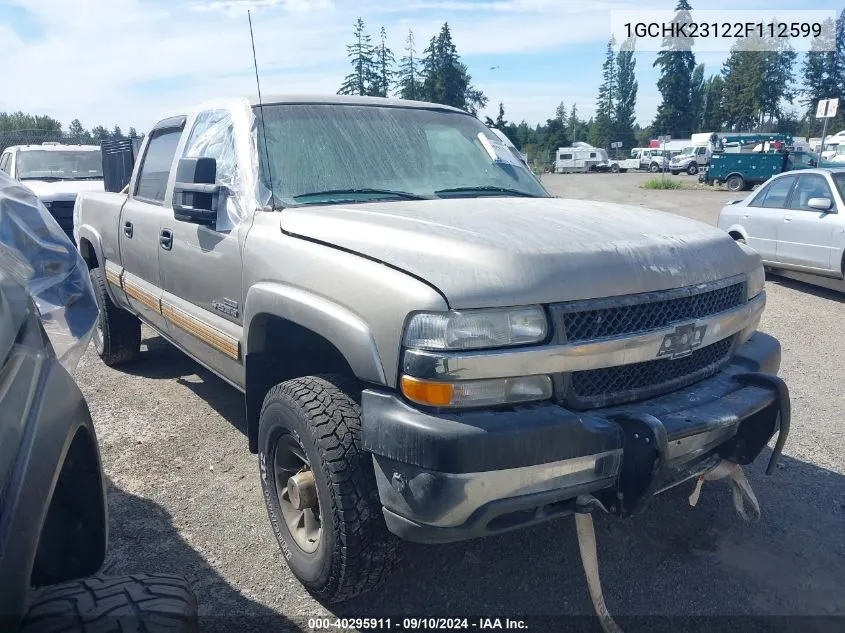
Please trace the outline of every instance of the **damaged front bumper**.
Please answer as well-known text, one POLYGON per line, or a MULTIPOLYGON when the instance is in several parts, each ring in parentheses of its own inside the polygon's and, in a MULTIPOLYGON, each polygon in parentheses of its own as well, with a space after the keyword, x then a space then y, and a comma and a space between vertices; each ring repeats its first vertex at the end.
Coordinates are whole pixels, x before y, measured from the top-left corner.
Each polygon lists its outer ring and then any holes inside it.
POLYGON ((403 539, 421 542, 448 542, 489 535, 534 524, 573 512, 578 495, 593 494, 610 512, 623 517, 639 512, 654 495, 700 474, 724 459, 744 465, 755 460, 772 437, 780 431, 767 471, 771 473, 789 431, 790 403, 786 385, 776 376, 780 363, 780 346, 776 339, 758 332, 738 350, 730 365, 714 377, 675 392, 641 402, 585 412, 573 412, 551 402, 497 410, 427 413, 414 408, 393 393, 365 390, 362 397, 364 447, 373 454, 377 484, 388 528, 403 539))

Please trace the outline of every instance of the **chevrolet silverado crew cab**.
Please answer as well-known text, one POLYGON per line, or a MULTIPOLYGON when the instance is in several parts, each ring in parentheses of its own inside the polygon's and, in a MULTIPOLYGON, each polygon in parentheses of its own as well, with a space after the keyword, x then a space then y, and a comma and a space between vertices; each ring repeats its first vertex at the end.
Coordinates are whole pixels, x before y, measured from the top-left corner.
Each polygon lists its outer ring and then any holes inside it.
POLYGON ((590 506, 624 517, 640 510, 655 494, 707 471, 722 460, 748 465, 777 432, 770 468, 782 449, 789 421, 789 394, 777 375, 780 343, 757 330, 766 299, 760 256, 719 229, 674 215, 606 203, 553 198, 517 156, 477 119, 459 110, 434 104, 375 98, 293 97, 213 102, 163 118, 144 139, 127 193, 83 193, 77 199, 75 214, 80 252, 89 265, 102 310, 94 342, 103 361, 114 366, 138 355, 142 322, 244 393, 249 448, 258 454, 260 478, 271 523, 290 568, 306 587, 324 601, 340 601, 374 587, 395 562, 398 538, 427 543, 459 541, 534 524, 590 506))
POLYGON ((56 143, 46 143, 39 145, 28 145, 7 147, 0 156, 0 170, 28 187, 39 198, 71 240, 73 236, 72 214, 77 193, 84 191, 103 191, 102 155, 100 147, 91 145, 63 145, 56 143))

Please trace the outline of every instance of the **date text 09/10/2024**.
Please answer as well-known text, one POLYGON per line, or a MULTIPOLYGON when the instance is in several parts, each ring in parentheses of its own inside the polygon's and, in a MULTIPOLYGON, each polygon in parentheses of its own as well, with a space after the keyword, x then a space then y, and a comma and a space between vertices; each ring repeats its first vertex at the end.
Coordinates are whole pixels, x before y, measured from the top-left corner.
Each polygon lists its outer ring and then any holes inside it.
POLYGON ((308 629, 314 633, 326 631, 355 629, 362 630, 395 630, 414 631, 418 630, 427 631, 458 630, 527 630, 527 625, 523 620, 506 618, 441 618, 431 617, 419 618, 407 617, 402 619, 386 618, 311 618, 308 622, 308 629))

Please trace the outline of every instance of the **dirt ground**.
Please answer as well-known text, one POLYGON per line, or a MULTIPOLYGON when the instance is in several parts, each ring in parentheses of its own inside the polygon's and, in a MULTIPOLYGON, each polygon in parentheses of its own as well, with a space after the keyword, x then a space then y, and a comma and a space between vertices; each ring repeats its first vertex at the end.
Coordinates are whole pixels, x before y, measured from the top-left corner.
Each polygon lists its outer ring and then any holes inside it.
MULTIPOLYGON (((404 562, 388 585, 368 596, 327 610, 308 595, 288 571, 270 528, 260 492, 257 459, 247 450, 242 395, 147 330, 141 357, 119 371, 108 369, 90 349, 76 372, 96 423, 109 485, 110 545, 106 573, 173 572, 188 576, 198 597, 203 631, 309 631, 309 617, 390 617, 395 630, 406 616, 471 617, 470 628, 480 617, 526 619, 530 630, 599 630, 596 620, 577 617, 592 615, 571 518, 497 537, 445 546, 406 545, 404 562)), ((779 338, 783 346, 782 372, 793 394, 793 428, 780 467, 772 477, 763 474, 767 453, 748 472, 763 510, 761 522, 747 526, 734 516, 729 490, 724 481, 706 485, 696 509, 686 503, 692 485, 684 485, 658 498, 643 516, 623 521, 598 516, 596 520, 601 572, 607 605, 629 631, 727 630, 842 631, 845 623, 845 350, 842 332, 843 296, 809 286, 770 277, 767 285, 769 301, 761 328, 779 338)), ((721 205, 736 194, 710 191, 646 191, 637 187, 648 175, 626 174, 546 176, 543 181, 555 195, 620 202, 662 209, 714 223, 721 205)))

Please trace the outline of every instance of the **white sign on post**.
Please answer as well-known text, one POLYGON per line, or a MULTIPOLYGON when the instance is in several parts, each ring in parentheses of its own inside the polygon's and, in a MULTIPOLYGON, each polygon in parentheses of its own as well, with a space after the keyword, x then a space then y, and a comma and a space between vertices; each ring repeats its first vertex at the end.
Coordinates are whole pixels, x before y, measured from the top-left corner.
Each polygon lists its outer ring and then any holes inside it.
POLYGON ((837 98, 831 98, 833 99, 821 100, 818 102, 816 116, 818 119, 835 117, 837 112, 839 99, 837 98))

